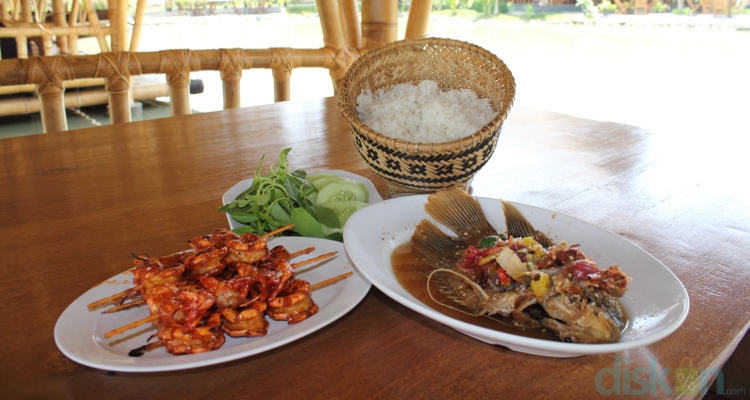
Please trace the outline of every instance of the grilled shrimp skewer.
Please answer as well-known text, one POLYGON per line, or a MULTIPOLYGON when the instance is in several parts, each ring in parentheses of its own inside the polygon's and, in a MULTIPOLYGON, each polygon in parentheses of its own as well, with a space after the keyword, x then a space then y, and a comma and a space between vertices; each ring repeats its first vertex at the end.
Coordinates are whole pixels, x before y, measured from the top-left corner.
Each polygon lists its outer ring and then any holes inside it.
POLYGON ((156 325, 158 341, 134 350, 133 356, 163 344, 171 354, 185 354, 205 352, 221 347, 225 341, 225 334, 234 337, 249 337, 266 335, 269 325, 266 316, 292 324, 300 322, 317 313, 318 307, 310 295, 313 289, 331 283, 330 279, 316 286, 294 278, 295 268, 333 257, 337 252, 328 253, 292 264, 289 259, 312 252, 315 248, 308 248, 292 253, 282 246, 268 247, 265 238, 250 233, 238 235, 226 229, 216 229, 213 234, 194 238, 188 242, 193 249, 158 258, 147 255, 135 256, 133 274, 135 287, 91 304, 88 308, 95 308, 104 303, 132 298, 131 302, 118 305, 107 311, 118 310, 141 304, 148 305, 151 316, 106 333, 107 338, 152 321, 156 325))

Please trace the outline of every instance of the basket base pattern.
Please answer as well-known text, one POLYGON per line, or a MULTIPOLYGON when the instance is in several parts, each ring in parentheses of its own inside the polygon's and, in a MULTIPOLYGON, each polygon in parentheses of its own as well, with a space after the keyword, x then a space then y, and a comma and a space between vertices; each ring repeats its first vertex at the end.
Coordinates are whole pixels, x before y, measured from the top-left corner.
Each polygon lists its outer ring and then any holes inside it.
POLYGON ((429 152, 421 153, 399 151, 392 147, 385 146, 359 133, 355 128, 351 126, 351 131, 358 151, 370 167, 387 181, 391 181, 409 188, 413 188, 415 192, 429 191, 465 185, 486 163, 494 152, 499 134, 489 135, 483 140, 457 153, 438 154, 429 152))

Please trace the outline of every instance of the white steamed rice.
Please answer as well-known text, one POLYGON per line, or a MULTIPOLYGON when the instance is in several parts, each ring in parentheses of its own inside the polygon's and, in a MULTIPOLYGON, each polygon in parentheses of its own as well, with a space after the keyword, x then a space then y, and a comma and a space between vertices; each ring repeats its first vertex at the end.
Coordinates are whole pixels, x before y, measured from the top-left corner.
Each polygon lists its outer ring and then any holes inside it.
POLYGON ((357 112, 360 120, 374 130, 389 137, 417 143, 440 143, 459 139, 471 135, 491 121, 495 114, 488 99, 480 98, 471 89, 441 91, 435 81, 425 80, 416 85, 406 83, 396 85, 386 92, 379 88, 374 94, 370 89, 363 90, 357 99, 357 112))

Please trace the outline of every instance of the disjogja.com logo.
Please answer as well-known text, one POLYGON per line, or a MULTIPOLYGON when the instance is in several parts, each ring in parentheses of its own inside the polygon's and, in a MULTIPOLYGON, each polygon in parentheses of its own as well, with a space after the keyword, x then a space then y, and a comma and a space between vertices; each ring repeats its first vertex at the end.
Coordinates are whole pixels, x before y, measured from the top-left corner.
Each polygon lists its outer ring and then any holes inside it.
POLYGON ((710 378, 716 378, 716 391, 718 395, 731 394, 744 394, 744 389, 732 389, 724 390, 724 377, 722 371, 714 368, 707 369, 694 367, 691 360, 685 357, 678 367, 674 368, 674 388, 670 387, 668 381, 672 368, 659 368, 654 356, 650 357, 648 367, 634 367, 629 364, 629 359, 615 356, 613 368, 603 368, 598 371, 595 377, 596 390, 603 395, 641 395, 648 394, 653 395, 662 393, 667 395, 678 394, 704 394, 708 390, 710 378))

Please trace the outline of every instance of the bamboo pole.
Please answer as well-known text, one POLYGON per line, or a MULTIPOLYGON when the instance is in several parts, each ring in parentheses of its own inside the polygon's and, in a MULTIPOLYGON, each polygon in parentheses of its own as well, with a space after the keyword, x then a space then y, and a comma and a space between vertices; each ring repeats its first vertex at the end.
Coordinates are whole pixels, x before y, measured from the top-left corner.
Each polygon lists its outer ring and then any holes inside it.
MULTIPOLYGON (((108 103, 109 93, 103 89, 92 89, 83 91, 66 91, 64 95, 64 100, 65 108, 78 108, 108 103)), ((39 100, 35 97, 25 97, 21 98, 5 99, 0 100, 0 116, 22 115, 26 115, 40 112, 41 107, 39 100)), ((169 87, 164 83, 143 86, 133 86, 133 96, 134 100, 139 101, 153 99, 159 97, 166 97, 169 93, 169 87)))
POLYGON ((10 0, 4 0, 0 1, 0 21, 6 21, 11 19, 11 15, 12 7, 10 0))
MULTIPOLYGON (((339 77, 362 50, 344 48, 336 50, 331 48, 309 49, 274 48, 270 49, 169 50, 154 52, 119 52, 94 55, 33 57, 29 59, 16 59, 0 60, 0 85, 7 93, 19 92, 38 85, 39 109, 42 113, 44 130, 48 132, 66 129, 63 101, 65 87, 80 87, 87 84, 98 85, 102 83, 101 78, 105 78, 105 93, 109 93, 109 102, 113 111, 110 118, 116 123, 129 121, 129 104, 125 93, 133 93, 134 99, 137 89, 130 90, 130 76, 142 74, 166 74, 171 100, 172 115, 189 114, 189 85, 191 72, 202 70, 220 71, 226 89, 225 108, 238 107, 241 103, 237 84, 242 70, 252 68, 264 68, 273 70, 275 101, 289 101, 291 72, 296 68, 326 68, 330 70, 332 78, 339 77)), ((26 101, 17 100, 14 104, 14 112, 27 112, 33 109, 26 101)), ((72 98, 84 95, 75 93, 72 98)))
POLYGON ((22 11, 23 7, 22 4, 22 0, 15 0, 14 5, 13 11, 12 20, 17 21, 21 19, 22 11))
POLYGON ((324 46, 329 48, 338 49, 346 46, 346 42, 342 29, 338 6, 336 0, 316 0, 323 36, 324 46))
POLYGON ((432 0, 412 0, 409 12, 405 34, 405 39, 421 38, 426 36, 429 22, 430 14, 432 7, 432 0))
POLYGON ((25 22, 32 23, 33 21, 32 8, 31 4, 31 0, 21 0, 22 2, 22 20, 25 22))
POLYGON ((347 44, 349 47, 357 49, 361 47, 361 29, 356 0, 339 0, 339 13, 344 36, 347 44))
MULTIPOLYGON (((89 21, 90 26, 94 31, 92 32, 97 39, 100 47, 101 52, 106 52, 110 51, 110 48, 106 41, 105 33, 100 30, 100 23, 97 15, 95 9, 91 0, 84 0, 84 5, 89 21)), ((110 29, 107 33, 111 36, 115 30, 112 26, 111 20, 110 23, 110 29)))
POLYGON ((20 59, 24 59, 28 58, 28 42, 27 35, 19 34, 15 36, 16 41, 17 53, 17 57, 20 59))
POLYGON ((20 35, 30 37, 46 35, 58 37, 68 35, 72 32, 75 32, 79 35, 97 35, 98 33, 109 34, 113 31, 108 27, 81 26, 69 27, 71 26, 60 27, 39 25, 35 23, 29 24, 15 24, 11 27, 0 29, 0 37, 16 37, 20 35))
POLYGON ((111 48, 113 52, 122 51, 126 51, 128 47, 127 38, 127 0, 108 0, 109 7, 108 11, 109 15, 110 25, 113 29, 111 37, 111 48))
MULTIPOLYGON (((52 18, 54 26, 66 26, 67 23, 66 18, 66 4, 61 0, 52 0, 53 10, 52 18)), ((57 45, 61 53, 65 54, 69 53, 68 43, 68 39, 66 35, 62 35, 57 37, 57 45)), ((52 53, 45 53, 46 55, 50 55, 52 53)))
MULTIPOLYGON (((78 17, 80 10, 80 0, 73 0, 71 5, 71 9, 68 18, 68 26, 72 27, 76 27, 78 24, 78 17)), ((73 30, 68 34, 68 54, 74 55, 78 55, 78 38, 77 31, 73 30)))
POLYGON ((383 0, 379 1, 362 1, 362 44, 364 49, 372 49, 397 40, 397 19, 398 13, 397 0, 383 0))
MULTIPOLYGON (((78 79, 70 81, 65 81, 64 84, 65 89, 90 88, 100 86, 104 86, 105 82, 104 78, 87 78, 85 79, 78 79)), ((37 87, 33 84, 24 84, 22 85, 0 86, 0 95, 5 95, 25 93, 34 93, 37 87)))
POLYGON ((240 86, 243 69, 247 69, 252 68, 252 59, 245 63, 244 53, 242 49, 220 49, 218 70, 220 70, 220 77, 222 81, 223 97, 223 103, 224 109, 241 108, 241 95, 240 86))
POLYGON ((130 44, 130 52, 137 52, 139 46, 142 33, 143 21, 144 20, 147 6, 147 0, 138 0, 136 10, 130 44))

